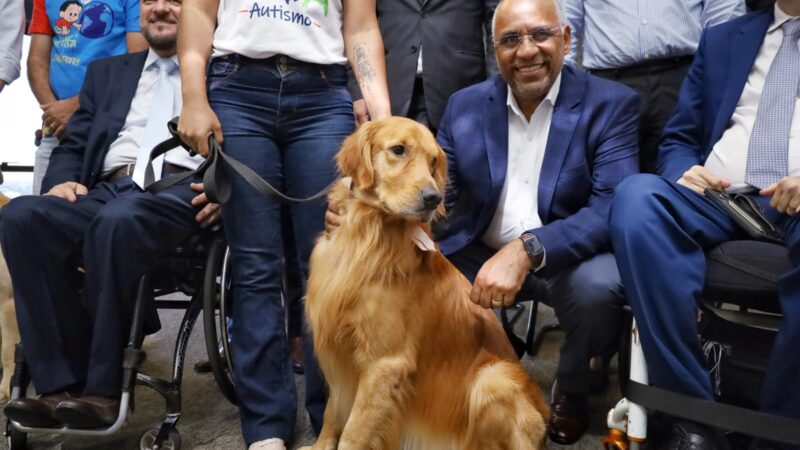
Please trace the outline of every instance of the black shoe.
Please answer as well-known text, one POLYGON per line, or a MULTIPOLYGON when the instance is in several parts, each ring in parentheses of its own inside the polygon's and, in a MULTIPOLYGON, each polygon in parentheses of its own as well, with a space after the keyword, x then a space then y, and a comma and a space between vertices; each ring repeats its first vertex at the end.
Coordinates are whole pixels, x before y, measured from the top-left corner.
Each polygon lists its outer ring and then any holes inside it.
POLYGON ((673 424, 672 431, 672 435, 666 447, 667 450, 730 450, 730 447, 722 432, 714 428, 688 421, 678 420, 673 424))
POLYGON ((586 395, 577 395, 569 394, 560 390, 556 381, 553 386, 551 394, 551 413, 550 418, 547 424, 547 432, 549 437, 552 441, 562 445, 571 445, 578 441, 587 431, 589 418, 588 409, 588 399, 586 395))
POLYGON ((111 398, 89 395, 76 399, 65 400, 59 403, 55 410, 56 418, 69 427, 81 429, 104 428, 111 426, 116 420, 118 416, 120 405, 120 401, 115 398, 111 398))
POLYGON ((36 428, 59 428, 64 425, 58 420, 55 414, 55 407, 62 401, 73 398, 69 393, 65 392, 55 393, 56 394, 42 395, 38 399, 30 398, 21 398, 13 400, 7 403, 4 409, 5 415, 10 419, 24 426, 36 428))

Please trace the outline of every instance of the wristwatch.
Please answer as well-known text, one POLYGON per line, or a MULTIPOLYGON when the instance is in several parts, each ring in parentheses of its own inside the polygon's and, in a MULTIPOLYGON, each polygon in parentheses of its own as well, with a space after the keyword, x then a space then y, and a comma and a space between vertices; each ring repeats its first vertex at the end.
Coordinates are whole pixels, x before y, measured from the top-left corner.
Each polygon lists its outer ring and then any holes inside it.
POLYGON ((521 234, 520 239, 523 243, 526 252, 531 260, 533 270, 537 270, 542 264, 544 258, 545 252, 544 248, 539 241, 538 237, 534 233, 525 233, 521 234))

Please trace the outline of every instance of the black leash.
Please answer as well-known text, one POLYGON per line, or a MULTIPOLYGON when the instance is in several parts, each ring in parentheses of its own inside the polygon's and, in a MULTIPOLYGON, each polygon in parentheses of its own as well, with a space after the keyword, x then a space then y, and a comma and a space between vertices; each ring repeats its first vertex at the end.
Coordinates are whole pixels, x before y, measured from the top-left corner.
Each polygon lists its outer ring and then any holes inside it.
POLYGON ((335 180, 321 191, 309 197, 303 198, 290 197, 281 192, 244 164, 225 154, 212 135, 209 139, 209 152, 204 162, 196 169, 171 175, 156 182, 152 165, 154 159, 179 146, 183 147, 193 156, 198 153, 182 141, 177 131, 178 117, 175 117, 167 124, 171 137, 154 147, 150 154, 145 173, 144 185, 147 191, 155 194, 189 178, 198 175, 203 175, 204 190, 210 202, 224 204, 229 200, 231 193, 231 177, 235 172, 260 193, 282 203, 299 203, 312 201, 325 196, 338 180, 335 180))

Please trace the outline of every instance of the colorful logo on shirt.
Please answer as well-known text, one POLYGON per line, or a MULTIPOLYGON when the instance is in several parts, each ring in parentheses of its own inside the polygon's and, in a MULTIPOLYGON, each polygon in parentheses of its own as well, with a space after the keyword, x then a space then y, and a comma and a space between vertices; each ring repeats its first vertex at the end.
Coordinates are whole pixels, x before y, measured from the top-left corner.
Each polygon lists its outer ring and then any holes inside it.
POLYGON ((93 1, 85 5, 82 16, 79 21, 80 25, 80 33, 84 36, 93 39, 101 38, 107 35, 112 31, 114 22, 114 14, 112 9, 108 4, 97 1, 93 1))
POLYGON ((248 9, 239 10, 240 13, 249 14, 249 19, 260 18, 266 18, 284 21, 308 27, 312 25, 320 27, 305 11, 311 2, 320 4, 323 8, 324 14, 327 18, 328 12, 328 0, 302 0, 302 11, 295 10, 296 6, 301 0, 280 0, 273 5, 262 6, 257 2, 253 2, 252 6, 248 9))
POLYGON ((109 34, 113 30, 114 16, 113 11, 110 6, 105 3, 97 1, 91 2, 84 4, 77 0, 68 0, 63 2, 59 10, 59 19, 55 21, 54 32, 57 36, 69 36, 73 28, 82 35, 88 38, 95 39, 103 37, 109 34))
POLYGON ((59 19, 55 21, 55 26, 53 30, 56 35, 69 35, 73 27, 80 31, 81 24, 77 22, 83 9, 83 5, 78 0, 70 0, 63 2, 59 10, 59 19))

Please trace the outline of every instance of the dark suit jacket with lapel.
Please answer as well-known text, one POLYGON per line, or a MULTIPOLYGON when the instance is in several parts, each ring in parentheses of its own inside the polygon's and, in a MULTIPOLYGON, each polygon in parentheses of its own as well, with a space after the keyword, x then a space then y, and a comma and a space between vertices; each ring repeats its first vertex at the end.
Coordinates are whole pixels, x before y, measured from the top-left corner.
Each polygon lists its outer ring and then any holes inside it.
MULTIPOLYGON (((536 234, 546 251, 547 263, 545 273, 579 262, 610 248, 608 222, 610 201, 615 186, 625 177, 638 171, 638 136, 639 96, 623 85, 579 72, 568 66, 563 66, 560 91, 555 104, 539 180, 538 211, 544 226, 530 231, 536 234)), ((450 214, 438 237, 441 251, 446 254, 454 253, 475 240, 480 240, 487 229, 497 208, 506 176, 508 160, 508 128, 507 85, 501 77, 495 76, 486 81, 458 92, 450 99, 437 138, 448 157, 449 182, 445 204, 450 214)))
POLYGON ((46 192, 55 185, 69 181, 79 182, 91 189, 99 180, 106 154, 111 144, 117 137, 126 119, 147 55, 147 51, 106 58, 92 62, 89 66, 79 95, 80 106, 68 123, 66 131, 59 144, 53 151, 43 182, 42 192, 46 192))
POLYGON ((727 128, 770 24, 775 11, 771 8, 765 11, 749 14, 706 30, 702 36, 692 64, 681 87, 676 108, 671 119, 667 122, 659 150, 658 174, 676 182, 691 166, 704 164, 713 147, 727 128))
MULTIPOLYGON (((492 44, 483 35, 490 36, 492 16, 499 0, 377 0, 377 13, 386 55, 387 79, 393 115, 407 116, 409 109, 415 80, 419 48, 423 48, 423 82, 427 112, 432 126, 438 127, 447 101, 455 91, 484 80, 487 76, 497 74, 492 44)), ((351 82, 351 90, 356 98, 360 97, 356 85, 351 82)))

